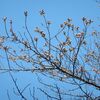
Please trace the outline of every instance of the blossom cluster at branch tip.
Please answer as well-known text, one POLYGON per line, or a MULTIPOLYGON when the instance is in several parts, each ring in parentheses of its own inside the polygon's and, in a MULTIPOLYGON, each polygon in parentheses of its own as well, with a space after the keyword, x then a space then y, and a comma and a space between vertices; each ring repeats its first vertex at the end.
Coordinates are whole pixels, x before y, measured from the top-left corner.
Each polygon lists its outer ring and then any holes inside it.
POLYGON ((36 28, 34 31, 40 33, 43 38, 45 38, 45 33, 37 27, 36 28))
POLYGON ((24 11, 24 15, 27 16, 28 14, 28 12, 26 11, 24 11))
POLYGON ((75 27, 76 30, 79 30, 79 27, 75 27))
POLYGON ((37 43, 38 39, 37 36, 36 38, 35 36, 34 39, 37 43))
POLYGON ((52 22, 51 21, 47 21, 47 23, 49 26, 52 22))
POLYGON ((71 42, 70 38, 67 38, 65 42, 62 43, 63 46, 67 46, 71 44, 71 42))
POLYGON ((72 47, 70 48, 69 49, 70 53, 71 52, 75 50, 75 49, 76 48, 72 47))
POLYGON ((43 9, 40 11, 40 15, 44 16, 45 15, 45 11, 43 9))
POLYGON ((65 26, 62 24, 60 24, 60 27, 63 28, 65 26))
POLYGON ((67 52, 66 48, 63 48, 62 52, 65 53, 67 52))
POLYGON ((69 23, 70 22, 73 20, 70 18, 67 19, 69 23))
POLYGON ((5 23, 7 19, 6 15, 4 18, 3 16, 3 20, 5 23))
POLYGON ((100 70, 99 70, 95 68, 93 68, 93 70, 95 73, 100 74, 100 70))
POLYGON ((92 23, 94 22, 90 19, 88 20, 87 18, 83 17, 82 19, 84 23, 86 26, 91 24, 92 23))
POLYGON ((45 37, 45 34, 42 30, 40 33, 42 37, 45 37))
POLYGON ((64 26, 68 26, 70 28, 71 26, 73 30, 74 25, 72 24, 71 23, 72 19, 70 18, 67 19, 67 20, 62 23, 64 24, 60 24, 60 27, 63 28, 64 26))
POLYGON ((81 38, 82 37, 84 33, 82 32, 78 33, 76 35, 77 38, 81 38))
POLYGON ((84 21, 87 19, 84 17, 81 19, 84 21))
POLYGON ((97 33, 98 32, 94 31, 93 30, 92 35, 96 35, 97 33))
POLYGON ((48 58, 53 58, 53 55, 48 52, 50 51, 45 51, 43 54, 48 58))

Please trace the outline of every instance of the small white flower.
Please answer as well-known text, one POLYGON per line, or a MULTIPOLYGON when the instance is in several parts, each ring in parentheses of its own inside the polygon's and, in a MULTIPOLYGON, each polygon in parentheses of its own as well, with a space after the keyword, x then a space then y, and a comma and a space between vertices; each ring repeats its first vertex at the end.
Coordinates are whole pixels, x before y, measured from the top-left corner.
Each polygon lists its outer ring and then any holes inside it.
POLYGON ((81 38, 84 33, 82 31, 81 33, 77 33, 76 36, 77 38, 81 38))
POLYGON ((3 16, 4 23, 7 19, 7 17, 6 16, 4 18, 3 16))

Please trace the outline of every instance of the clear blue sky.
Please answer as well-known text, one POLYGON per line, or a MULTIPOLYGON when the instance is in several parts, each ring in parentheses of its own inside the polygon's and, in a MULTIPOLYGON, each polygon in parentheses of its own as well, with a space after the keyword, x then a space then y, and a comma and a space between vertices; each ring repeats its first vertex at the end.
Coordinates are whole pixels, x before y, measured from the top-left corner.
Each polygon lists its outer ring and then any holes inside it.
MULTIPOLYGON (((14 22, 15 27, 14 27, 16 30, 17 31, 23 27, 24 23, 24 17, 23 13, 26 9, 29 13, 29 21, 28 21, 30 28, 30 30, 33 30, 33 27, 38 25, 42 22, 42 18, 39 16, 39 12, 42 8, 43 9, 45 10, 47 14, 47 18, 53 21, 53 24, 55 24, 53 29, 55 32, 56 27, 65 20, 69 17, 71 17, 76 25, 80 25, 81 23, 81 18, 84 16, 92 19, 95 20, 98 18, 96 17, 100 17, 100 9, 95 1, 96 0, 1 0, 0 3, 0 32, 3 32, 4 31, 3 27, 4 29, 2 18, 5 16, 7 16, 8 20, 12 19, 14 22)), ((0 100, 7 100, 6 91, 8 88, 9 92, 11 87, 12 82, 9 82, 12 80, 7 77, 7 74, 0 74, 0 100)), ((22 73, 24 74, 19 74, 19 76, 21 79, 22 86, 23 84, 27 85, 28 81, 31 82, 32 78, 33 80, 33 75, 32 75, 29 73, 22 73), (26 74, 26 76, 24 79, 24 75, 26 74)), ((19 100, 17 99, 11 99, 14 100, 19 100)), ((12 97, 13 98, 14 98, 13 94, 12 97)), ((3 33, 0 33, 1 34, 3 33)))

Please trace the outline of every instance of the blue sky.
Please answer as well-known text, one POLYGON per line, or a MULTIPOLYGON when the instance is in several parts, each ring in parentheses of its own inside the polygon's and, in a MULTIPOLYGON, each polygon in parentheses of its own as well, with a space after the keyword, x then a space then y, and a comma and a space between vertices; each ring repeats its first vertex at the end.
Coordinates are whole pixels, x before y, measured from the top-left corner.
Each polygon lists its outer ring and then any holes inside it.
MULTIPOLYGON (((69 17, 71 17, 76 25, 82 25, 81 18, 84 17, 84 16, 92 19, 95 20, 99 17, 100 17, 100 9, 95 1, 96 0, 1 0, 0 3, 0 32, 1 36, 3 31, 4 31, 3 27, 4 29, 2 18, 5 16, 7 16, 9 22, 10 19, 12 19, 14 23, 14 27, 16 31, 22 30, 22 28, 24 24, 24 16, 23 12, 27 10, 29 13, 28 23, 31 31, 33 31, 35 26, 36 26, 40 25, 43 21, 41 17, 40 15, 39 17, 39 11, 42 9, 44 9, 46 13, 47 19, 51 20, 53 23, 54 24, 52 30, 55 31, 58 29, 59 24, 66 20, 69 17)), ((12 87, 11 84, 12 84, 11 79, 10 80, 7 76, 7 74, 1 74, 0 77, 0 95, 0 99, 8 100, 7 99, 6 94, 6 90, 12 87)), ((25 74, 27 73, 23 73, 23 74, 19 74, 19 75, 21 79, 22 84, 26 82, 25 86, 29 80, 31 83, 31 80, 33 77, 34 76, 29 73, 28 73, 26 78, 25 80, 24 75, 25 74), (24 79, 24 82, 23 80, 24 79)), ((13 99, 13 96, 12 97, 13 99)))

